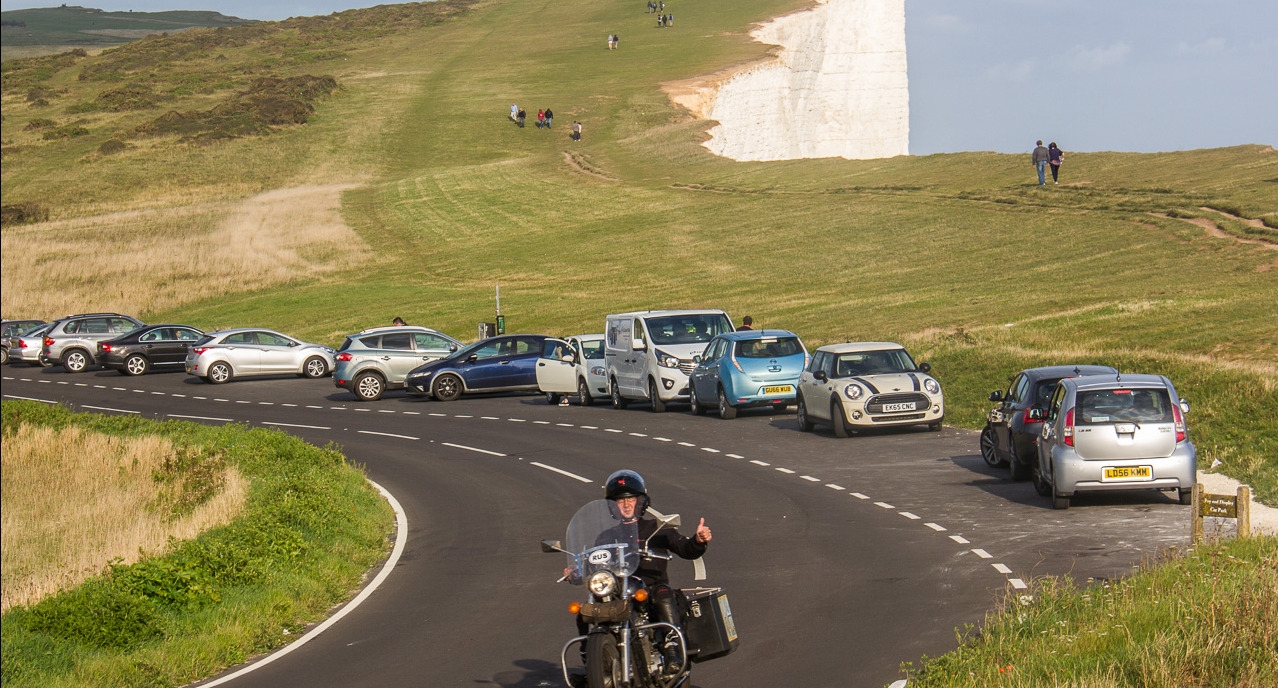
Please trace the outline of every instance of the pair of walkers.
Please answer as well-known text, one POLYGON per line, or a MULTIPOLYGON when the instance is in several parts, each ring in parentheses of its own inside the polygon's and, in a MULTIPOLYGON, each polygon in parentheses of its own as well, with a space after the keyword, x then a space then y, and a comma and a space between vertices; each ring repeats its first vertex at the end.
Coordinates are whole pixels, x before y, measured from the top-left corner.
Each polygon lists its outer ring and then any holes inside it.
POLYGON ((1032 155, 1032 163, 1036 169, 1040 185, 1046 185, 1046 169, 1050 166, 1053 184, 1058 184, 1059 169, 1064 159, 1063 153, 1054 141, 1045 148, 1042 141, 1038 140, 1032 155))
POLYGON ((617 34, 613 34, 609 33, 607 43, 609 50, 614 50, 618 49, 619 43, 619 37, 617 34))
POLYGON ((553 122, 553 113, 551 109, 547 108, 543 110, 539 109, 537 117, 536 126, 539 128, 552 128, 553 122))

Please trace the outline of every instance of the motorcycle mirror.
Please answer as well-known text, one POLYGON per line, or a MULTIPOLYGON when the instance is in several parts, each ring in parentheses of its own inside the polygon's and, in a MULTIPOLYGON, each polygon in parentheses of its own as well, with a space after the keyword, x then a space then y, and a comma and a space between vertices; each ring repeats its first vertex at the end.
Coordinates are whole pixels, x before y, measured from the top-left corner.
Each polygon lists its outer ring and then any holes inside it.
POLYGON ((681 518, 679 514, 673 514, 661 519, 663 524, 676 528, 681 527, 681 518))
POLYGON ((543 552, 547 553, 564 552, 561 541, 555 540, 543 540, 541 543, 541 548, 543 552))

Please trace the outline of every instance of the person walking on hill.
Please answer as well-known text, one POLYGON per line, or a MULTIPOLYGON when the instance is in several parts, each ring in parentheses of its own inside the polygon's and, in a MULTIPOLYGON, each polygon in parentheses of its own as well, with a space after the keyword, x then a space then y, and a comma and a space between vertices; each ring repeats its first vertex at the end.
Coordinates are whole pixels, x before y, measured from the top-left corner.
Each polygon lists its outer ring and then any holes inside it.
POLYGON ((547 129, 552 128, 553 120, 553 114, 551 108, 545 108, 545 125, 547 129))
POLYGON ((545 125, 545 113, 543 109, 539 109, 538 111, 536 124, 537 128, 543 128, 545 125))
POLYGON ((522 108, 518 110, 517 117, 517 125, 521 128, 525 127, 526 113, 522 108))
POLYGON ((1060 166, 1063 161, 1063 153, 1059 148, 1055 142, 1049 143, 1049 163, 1054 184, 1058 184, 1058 175, 1060 166))
POLYGON ((1038 139, 1037 145, 1032 154, 1032 163, 1036 168, 1040 186, 1046 185, 1045 177, 1046 167, 1050 157, 1049 150, 1043 146, 1042 141, 1038 139))
POLYGON ((616 50, 619 46, 619 37, 617 34, 613 34, 612 41, 612 49, 616 50))
POLYGON ((512 104, 510 108, 510 118, 512 122, 517 122, 519 109, 517 104, 512 104))
POLYGON ((582 137, 582 124, 578 121, 574 121, 572 127, 572 131, 571 138, 575 141, 580 141, 582 137))

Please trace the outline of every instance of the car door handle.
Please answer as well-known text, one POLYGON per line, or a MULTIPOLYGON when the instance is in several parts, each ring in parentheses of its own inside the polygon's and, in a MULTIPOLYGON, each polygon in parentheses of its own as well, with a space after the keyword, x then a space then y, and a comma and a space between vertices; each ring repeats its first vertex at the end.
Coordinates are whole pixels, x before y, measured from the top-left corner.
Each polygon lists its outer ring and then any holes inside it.
POLYGON ((507 365, 511 362, 509 360, 505 360, 500 363, 500 365, 507 365))
POLYGON ((380 358, 382 359, 381 360, 387 361, 391 360, 389 356, 384 356, 380 358))
POLYGON ((546 365, 546 364, 542 362, 538 362, 538 367, 545 367, 546 365))

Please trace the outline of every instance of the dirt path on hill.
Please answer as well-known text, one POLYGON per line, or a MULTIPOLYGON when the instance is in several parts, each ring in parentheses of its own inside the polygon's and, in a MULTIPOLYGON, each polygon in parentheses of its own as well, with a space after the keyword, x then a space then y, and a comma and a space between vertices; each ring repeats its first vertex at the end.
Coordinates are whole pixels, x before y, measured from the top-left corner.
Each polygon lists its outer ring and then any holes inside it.
MULTIPOLYGON (((1153 216, 1165 219, 1172 219, 1190 223, 1203 229, 1211 236, 1218 238, 1232 240, 1239 243, 1259 245, 1272 250, 1278 250, 1278 244, 1272 243, 1257 239, 1250 239, 1239 237, 1224 231, 1214 222, 1207 218, 1175 218, 1163 213, 1149 213, 1153 216)), ((1263 227, 1263 223, 1259 220, 1250 220, 1205 207, 1200 210, 1215 212, 1243 222, 1255 227, 1263 227)))

